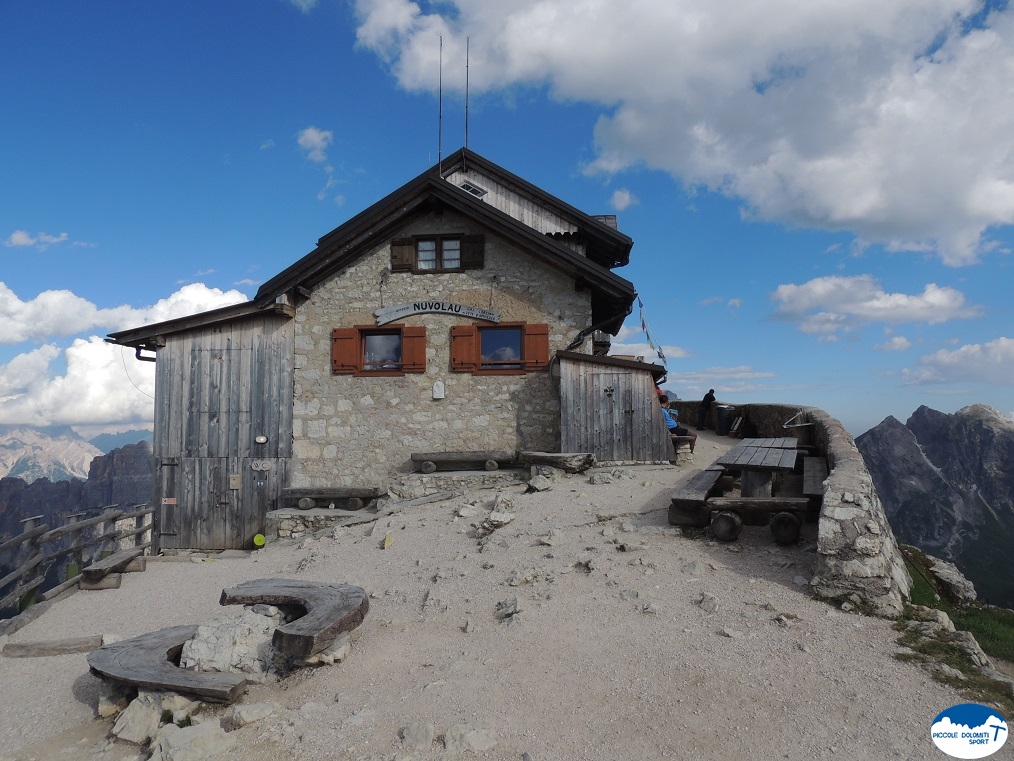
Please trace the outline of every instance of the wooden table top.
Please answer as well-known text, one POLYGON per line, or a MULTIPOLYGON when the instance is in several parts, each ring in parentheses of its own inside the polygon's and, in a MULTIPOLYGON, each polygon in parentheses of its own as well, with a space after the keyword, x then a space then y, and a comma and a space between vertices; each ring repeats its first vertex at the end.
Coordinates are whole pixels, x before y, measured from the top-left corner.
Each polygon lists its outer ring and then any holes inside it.
POLYGON ((745 439, 716 460, 717 464, 736 470, 774 471, 779 470, 793 470, 798 453, 796 447, 798 442, 797 438, 785 437, 786 438, 745 439))

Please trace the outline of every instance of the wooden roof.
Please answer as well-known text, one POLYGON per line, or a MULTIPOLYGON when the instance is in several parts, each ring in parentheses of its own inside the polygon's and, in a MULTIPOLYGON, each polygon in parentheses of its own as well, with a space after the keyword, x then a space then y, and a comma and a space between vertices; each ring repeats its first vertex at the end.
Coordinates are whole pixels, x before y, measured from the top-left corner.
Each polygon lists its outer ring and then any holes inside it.
POLYGON ((109 335, 109 341, 125 345, 149 347, 156 336, 281 309, 279 303, 293 303, 284 297, 292 293, 307 294, 316 285, 344 269, 384 241, 413 218, 437 209, 449 209, 461 214, 487 232, 511 241, 513 245, 549 266, 575 278, 575 283, 591 291, 592 320, 600 329, 616 335, 636 296, 632 283, 610 271, 610 267, 626 265, 633 240, 608 224, 609 219, 585 214, 467 149, 461 149, 319 239, 315 249, 262 285, 251 302, 109 335), (539 232, 444 179, 447 175, 466 167, 487 175, 575 225, 587 253, 583 256, 551 236, 539 232))

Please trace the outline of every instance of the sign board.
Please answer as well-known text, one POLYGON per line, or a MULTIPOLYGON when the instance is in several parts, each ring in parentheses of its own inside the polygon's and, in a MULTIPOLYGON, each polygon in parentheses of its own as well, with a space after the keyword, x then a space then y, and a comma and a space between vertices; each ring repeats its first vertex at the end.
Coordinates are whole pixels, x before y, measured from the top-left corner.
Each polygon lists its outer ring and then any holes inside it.
POLYGON ((444 314, 482 320, 499 324, 501 318, 499 312, 472 306, 443 301, 423 300, 379 308, 374 312, 378 325, 383 325, 411 315, 427 313, 444 314))

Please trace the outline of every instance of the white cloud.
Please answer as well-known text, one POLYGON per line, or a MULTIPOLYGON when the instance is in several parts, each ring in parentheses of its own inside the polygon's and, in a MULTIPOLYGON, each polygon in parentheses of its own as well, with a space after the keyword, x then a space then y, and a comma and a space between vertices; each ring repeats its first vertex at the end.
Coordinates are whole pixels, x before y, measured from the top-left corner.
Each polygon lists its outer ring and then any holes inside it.
MULTIPOLYGON (((623 324, 616 336, 612 338, 609 352, 610 356, 623 355, 644 357, 644 361, 656 364, 660 363, 657 353, 657 349, 653 349, 648 343, 639 325, 633 325, 623 324)), ((689 356, 688 352, 683 348, 673 345, 662 345, 661 348, 667 360, 689 356)))
MULTIPOLYGON (((0 422, 34 425, 146 425, 151 421, 154 390, 154 363, 136 361, 131 349, 105 343, 99 336, 75 339, 70 346, 63 349, 51 342, 17 356, 0 366, 0 422), (61 355, 65 366, 62 375, 56 374, 52 368, 61 355)), ((99 309, 89 302, 67 291, 48 291, 27 302, 21 301, 0 282, 0 342, 17 343, 35 338, 72 335, 98 329, 113 331, 159 322, 245 301, 245 295, 235 290, 225 292, 202 284, 190 284, 152 305, 138 308, 123 306, 112 309, 99 309)))
POLYGON ((948 265, 969 264, 989 248, 988 228, 1014 223, 1014 102, 1008 96, 1014 57, 1014 8, 1003 8, 969 23, 982 6, 981 0, 855 0, 847 3, 786 0, 753 3, 742 0, 601 0, 576 6, 568 0, 515 0, 505 3, 454 0, 422 7, 412 0, 356 0, 358 44, 383 58, 406 90, 437 90, 439 38, 443 34, 444 88, 463 88, 465 39, 470 38, 470 85, 473 91, 508 90, 517 85, 546 86, 557 100, 593 102, 608 110, 596 126, 597 156, 590 171, 617 172, 640 164, 666 171, 685 184, 706 186, 742 199, 755 217, 857 233, 862 244, 881 243, 895 250, 935 250, 948 265))
POLYGON ((23 301, 5 284, 0 281, 0 344, 15 344, 30 340, 46 340, 52 337, 71 336, 99 329, 112 332, 170 319, 248 300, 246 296, 238 291, 232 290, 226 292, 198 283, 187 285, 166 298, 148 307, 135 308, 125 305, 103 309, 67 290, 44 291, 31 300, 23 301))
POLYGON ((313 126, 310 126, 301 131, 297 137, 297 142, 300 148, 305 152, 308 159, 316 163, 327 163, 327 148, 333 141, 333 132, 326 130, 321 130, 313 126))
POLYGON ((77 339, 62 353, 67 367, 64 375, 50 375, 50 364, 61 352, 50 345, 16 357, 0 369, 0 424, 27 424, 32 426, 125 423, 144 425, 151 420, 153 410, 154 364, 134 361, 133 351, 106 343, 100 338, 94 336, 88 339, 77 339))
POLYGON ((940 350, 922 358, 918 369, 904 371, 905 380, 913 384, 952 383, 974 382, 1002 386, 1014 386, 1014 339, 1001 337, 984 344, 966 344, 954 350, 940 350))
POLYGON ((639 202, 636 196, 628 189, 618 189, 611 195, 610 203, 613 208, 618 211, 622 211, 639 202))
POLYGON ((801 285, 781 284, 770 297, 779 304, 774 316, 780 319, 798 323, 800 332, 818 335, 825 340, 835 340, 841 333, 853 331, 864 325, 875 323, 894 324, 919 322, 937 324, 956 319, 967 319, 981 316, 981 308, 966 305, 964 295, 955 289, 928 284, 921 294, 912 295, 885 292, 873 276, 862 275, 852 277, 832 276, 817 278, 801 285))
POLYGON ((902 336, 893 336, 883 343, 875 345, 875 348, 885 351, 904 351, 908 349, 912 346, 911 341, 902 336))
POLYGON ((289 0, 289 2, 305 14, 308 13, 317 6, 319 0, 289 0))
POLYGON ((34 236, 23 230, 15 230, 3 244, 7 247, 32 247, 40 250, 44 250, 50 246, 65 242, 70 238, 66 232, 57 235, 53 235, 43 232, 38 233, 34 236))

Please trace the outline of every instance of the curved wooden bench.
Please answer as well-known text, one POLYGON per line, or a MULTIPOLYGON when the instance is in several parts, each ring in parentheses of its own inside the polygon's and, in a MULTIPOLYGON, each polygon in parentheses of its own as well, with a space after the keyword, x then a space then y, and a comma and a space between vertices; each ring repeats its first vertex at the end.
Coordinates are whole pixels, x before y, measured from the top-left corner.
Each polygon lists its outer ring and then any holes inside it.
POLYGON ((204 672, 181 668, 177 665, 184 643, 196 634, 198 625, 186 625, 167 628, 99 647, 87 656, 90 671, 100 677, 156 691, 172 691, 195 696, 210 702, 233 703, 239 698, 249 680, 243 675, 232 673, 204 672))
POLYGON ((261 604, 299 606, 306 611, 305 615, 275 629, 271 642, 275 649, 287 656, 306 658, 325 649, 333 643, 341 633, 354 629, 362 623, 370 607, 365 589, 348 584, 330 585, 320 582, 284 579, 261 579, 244 582, 236 587, 223 590, 220 600, 221 605, 240 604, 248 605, 261 604))

